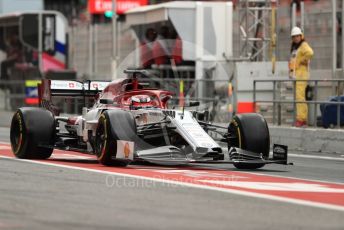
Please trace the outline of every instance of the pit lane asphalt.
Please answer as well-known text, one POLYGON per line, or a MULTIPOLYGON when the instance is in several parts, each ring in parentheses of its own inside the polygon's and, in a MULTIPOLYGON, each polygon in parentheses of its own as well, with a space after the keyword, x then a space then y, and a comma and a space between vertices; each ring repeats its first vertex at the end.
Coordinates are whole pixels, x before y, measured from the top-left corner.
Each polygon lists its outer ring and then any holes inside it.
MULTIPOLYGON (((148 186, 141 179, 129 178, 124 178, 126 182, 124 186, 108 186, 106 182, 107 176, 102 174, 37 164, 9 159, 0 158, 0 229, 343 229, 344 223, 344 212, 304 206, 213 191, 181 186, 171 186, 157 182, 148 186)), ((255 172, 267 174, 344 183, 344 160, 332 160, 291 157, 295 164, 294 166, 269 165, 255 172)), ((9 128, 0 128, 0 141, 9 142, 9 128)), ((235 170, 233 166, 213 165, 211 167, 226 167, 230 170, 235 170)))

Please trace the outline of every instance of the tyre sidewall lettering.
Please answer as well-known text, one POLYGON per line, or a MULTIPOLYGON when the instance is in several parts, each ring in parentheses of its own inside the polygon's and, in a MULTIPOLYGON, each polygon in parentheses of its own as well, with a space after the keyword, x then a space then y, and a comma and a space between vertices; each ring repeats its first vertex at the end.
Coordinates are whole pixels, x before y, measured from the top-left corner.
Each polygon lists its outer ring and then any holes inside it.
POLYGON ((24 136, 23 131, 24 133, 23 121, 22 116, 20 112, 17 112, 15 116, 18 123, 19 129, 19 138, 18 142, 16 147, 15 145, 14 153, 17 154, 19 153, 23 146, 24 142, 24 136))
POLYGON ((99 158, 99 160, 101 160, 105 157, 107 149, 107 137, 108 139, 107 131, 108 133, 107 126, 107 120, 104 114, 102 114, 100 118, 101 121, 101 125, 103 125, 104 137, 104 141, 101 151, 99 158))
POLYGON ((238 123, 234 118, 231 122, 231 124, 233 124, 236 130, 236 134, 238 135, 238 144, 239 146, 237 147, 242 148, 243 148, 242 143, 243 145, 242 140, 242 138, 240 128, 238 123))

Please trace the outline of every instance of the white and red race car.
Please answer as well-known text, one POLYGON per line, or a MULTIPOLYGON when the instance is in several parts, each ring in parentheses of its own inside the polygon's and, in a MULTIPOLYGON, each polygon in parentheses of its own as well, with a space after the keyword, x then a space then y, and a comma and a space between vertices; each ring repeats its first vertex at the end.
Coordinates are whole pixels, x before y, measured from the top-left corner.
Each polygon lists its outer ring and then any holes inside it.
POLYGON ((198 163, 229 163, 240 169, 255 169, 271 163, 287 164, 287 146, 275 145, 272 158, 269 158, 270 148, 269 130, 266 121, 261 115, 253 113, 234 116, 228 125, 224 127, 215 125, 208 121, 206 112, 185 110, 185 107, 199 106, 199 102, 191 102, 180 109, 168 109, 168 102, 172 96, 171 92, 155 88, 149 88, 143 77, 146 71, 138 70, 126 70, 127 77, 110 82, 90 81, 85 82, 54 80, 43 80, 39 87, 40 108, 28 107, 21 108, 16 111, 12 120, 10 137, 12 149, 16 157, 28 159, 45 159, 50 157, 54 149, 58 149, 74 151, 96 155, 100 163, 106 165, 125 166, 131 162, 143 161, 156 164, 171 165, 198 163), (90 108, 84 107, 80 116, 61 116, 57 107, 53 103, 54 97, 71 97, 94 98, 95 102, 90 108), (224 151, 223 145, 229 149, 224 151), (228 153, 229 157, 224 156, 228 153))

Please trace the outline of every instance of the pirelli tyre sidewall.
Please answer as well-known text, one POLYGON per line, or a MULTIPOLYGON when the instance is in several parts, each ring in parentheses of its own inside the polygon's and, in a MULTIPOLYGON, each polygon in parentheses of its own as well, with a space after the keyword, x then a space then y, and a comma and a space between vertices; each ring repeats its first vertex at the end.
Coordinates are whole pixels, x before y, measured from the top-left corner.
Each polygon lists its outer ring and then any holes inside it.
MULTIPOLYGON (((270 148, 270 139, 269 130, 267 124, 265 120, 261 115, 254 113, 249 113, 247 114, 241 114, 234 116, 232 120, 229 125, 228 130, 231 135, 237 137, 228 142, 228 148, 233 147, 237 147, 246 150, 258 153, 262 153, 264 158, 268 160, 270 148)), ((235 163, 234 166, 240 169, 255 169, 263 167, 266 164, 255 164, 235 163)))
POLYGON ((132 114, 123 110, 118 109, 114 110, 108 110, 103 112, 99 119, 96 133, 95 144, 95 152, 97 156, 99 162, 104 165, 113 166, 121 166, 123 167, 129 164, 132 160, 122 159, 116 159, 117 149, 117 140, 134 141, 137 133, 135 120, 132 114))
POLYGON ((54 145, 55 135, 55 120, 53 114, 49 111, 39 108, 25 107, 17 110, 15 114, 13 115, 11 124, 10 135, 11 147, 13 152, 16 157, 26 159, 45 159, 50 157, 53 151, 52 145, 54 145))

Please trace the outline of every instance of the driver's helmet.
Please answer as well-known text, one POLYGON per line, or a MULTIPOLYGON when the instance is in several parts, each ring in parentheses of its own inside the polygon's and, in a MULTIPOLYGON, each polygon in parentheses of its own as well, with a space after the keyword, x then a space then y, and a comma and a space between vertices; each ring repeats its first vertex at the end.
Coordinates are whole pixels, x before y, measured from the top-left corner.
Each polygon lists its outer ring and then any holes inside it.
POLYGON ((146 95, 136 95, 131 97, 131 105, 134 107, 154 107, 155 105, 154 101, 152 100, 150 96, 146 95))

